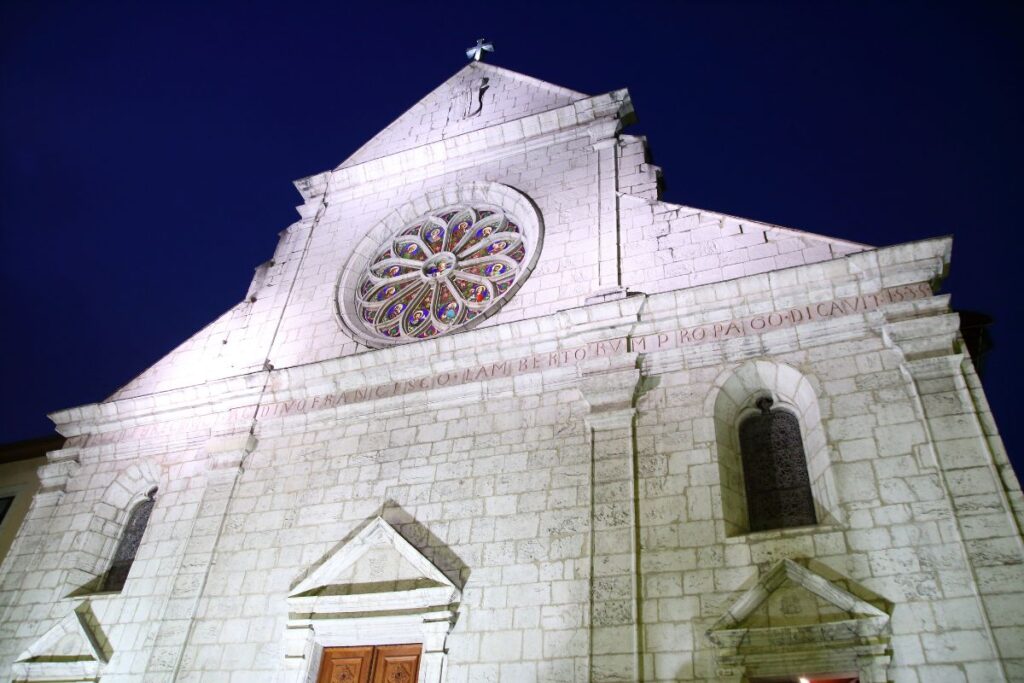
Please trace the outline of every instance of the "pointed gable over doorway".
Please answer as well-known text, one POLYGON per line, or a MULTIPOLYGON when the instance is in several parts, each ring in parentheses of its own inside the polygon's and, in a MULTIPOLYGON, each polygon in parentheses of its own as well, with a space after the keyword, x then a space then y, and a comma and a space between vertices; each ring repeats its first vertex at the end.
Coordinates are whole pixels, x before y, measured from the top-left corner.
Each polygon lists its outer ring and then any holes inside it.
POLYGON ((756 584, 741 594, 705 635, 717 646, 717 671, 725 678, 739 680, 752 677, 790 676, 802 672, 858 672, 864 680, 880 680, 888 664, 889 614, 799 563, 785 558, 762 576, 756 584))
POLYGON ((423 98, 360 148, 338 167, 344 168, 464 133, 565 106, 589 96, 514 71, 478 62, 472 62, 423 98))
POLYGON ((111 656, 109 642, 103 633, 88 601, 84 601, 72 612, 50 629, 18 656, 12 670, 16 680, 37 681, 65 681, 98 680, 100 672, 111 656))
POLYGON ((461 594, 458 588, 436 567, 381 517, 377 517, 294 587, 288 598, 291 611, 313 613, 377 612, 395 610, 425 609, 448 606, 459 602, 461 594))
POLYGON ((294 585, 287 599, 289 618, 287 623, 285 660, 289 668, 304 673, 304 680, 313 680, 326 647, 372 646, 419 643, 422 647, 419 681, 439 681, 447 654, 447 637, 456 620, 461 591, 447 576, 380 516, 374 518, 294 585))
POLYGON ((786 559, 778 563, 754 586, 739 597, 708 633, 712 638, 730 631, 760 628, 809 626, 847 620, 866 620, 874 624, 888 622, 888 616, 882 611, 794 561, 786 559))

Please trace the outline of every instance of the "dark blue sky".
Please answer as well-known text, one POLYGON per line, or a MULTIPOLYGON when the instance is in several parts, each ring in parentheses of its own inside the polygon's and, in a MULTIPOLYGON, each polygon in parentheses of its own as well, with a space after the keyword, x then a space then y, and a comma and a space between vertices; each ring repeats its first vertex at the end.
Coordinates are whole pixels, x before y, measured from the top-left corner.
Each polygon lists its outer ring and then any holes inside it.
POLYGON ((949 233, 955 234, 950 290, 955 306, 995 316, 986 386, 1012 453, 1024 443, 1024 429, 1014 414, 1024 355, 1014 349, 1023 332, 1015 276, 1023 266, 1019 255, 1024 51, 1024 11, 1019 4, 678 2, 668 3, 355 3, 338 0, 323 3, 95 3, 5 2, 0 6, 0 304, 4 313, 0 349, 5 381, 0 442, 46 434, 48 411, 101 400, 243 296, 254 267, 271 256, 279 232, 296 219, 293 179, 329 169, 466 62, 462 50, 483 35, 497 44, 493 63, 591 94, 628 86, 641 121, 630 132, 648 134, 654 161, 664 168, 667 200, 882 246, 949 233))

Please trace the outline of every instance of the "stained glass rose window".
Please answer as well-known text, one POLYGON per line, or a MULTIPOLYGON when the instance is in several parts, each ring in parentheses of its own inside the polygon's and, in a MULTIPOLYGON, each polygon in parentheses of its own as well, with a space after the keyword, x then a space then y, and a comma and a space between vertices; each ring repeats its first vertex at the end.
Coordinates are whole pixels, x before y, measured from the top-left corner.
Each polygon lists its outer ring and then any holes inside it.
POLYGON ((454 206, 426 213, 403 227, 378 247, 355 286, 355 311, 368 336, 385 341, 410 341, 429 338, 458 329, 499 306, 526 272, 528 240, 516 218, 498 206, 475 204, 454 206))

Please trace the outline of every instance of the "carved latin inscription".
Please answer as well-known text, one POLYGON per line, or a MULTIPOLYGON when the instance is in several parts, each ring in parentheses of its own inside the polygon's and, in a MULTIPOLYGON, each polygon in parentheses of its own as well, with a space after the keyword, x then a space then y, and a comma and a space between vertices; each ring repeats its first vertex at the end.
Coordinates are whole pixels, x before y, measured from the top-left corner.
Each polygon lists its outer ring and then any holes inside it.
POLYGON ((255 412, 258 418, 280 417, 474 382, 510 377, 578 364, 582 361, 629 352, 649 353, 680 347, 710 343, 766 333, 796 325, 865 313, 885 305, 932 297, 931 288, 926 282, 884 289, 880 292, 831 300, 763 313, 743 318, 703 324, 671 331, 591 342, 581 346, 515 359, 501 360, 478 366, 410 379, 356 388, 343 392, 236 408, 225 415, 204 417, 196 420, 144 426, 112 432, 90 435, 87 445, 92 446, 129 439, 139 439, 166 434, 180 434, 187 431, 206 429, 226 423, 249 422, 255 412))

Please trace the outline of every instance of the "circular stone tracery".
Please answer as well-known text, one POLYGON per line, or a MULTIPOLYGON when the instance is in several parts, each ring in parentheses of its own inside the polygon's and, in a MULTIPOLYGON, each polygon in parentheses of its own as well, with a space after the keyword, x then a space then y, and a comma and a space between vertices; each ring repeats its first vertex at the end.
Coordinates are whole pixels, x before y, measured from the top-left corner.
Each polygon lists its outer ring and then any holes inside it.
POLYGON ((382 340, 398 341, 430 338, 459 328, 500 304, 514 284, 524 275, 527 246, 524 235, 515 219, 497 206, 461 205, 427 213, 399 230, 376 251, 356 287, 356 308, 359 318, 370 336, 382 340))

